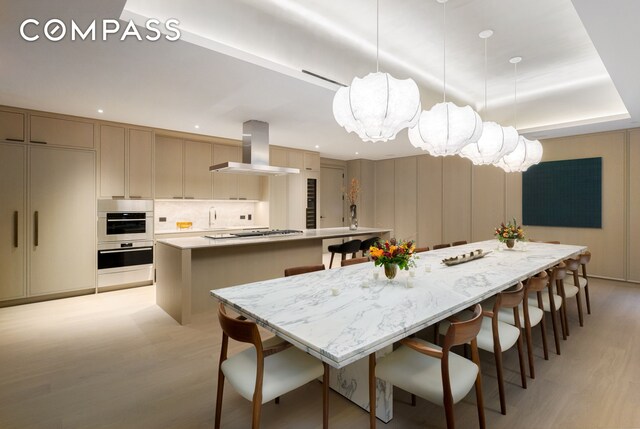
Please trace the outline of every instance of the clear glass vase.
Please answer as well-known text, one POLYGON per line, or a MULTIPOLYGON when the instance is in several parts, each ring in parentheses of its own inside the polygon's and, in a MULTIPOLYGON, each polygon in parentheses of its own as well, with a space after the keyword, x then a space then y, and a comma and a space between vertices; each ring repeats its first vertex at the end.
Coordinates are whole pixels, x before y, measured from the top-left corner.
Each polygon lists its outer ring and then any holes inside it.
POLYGON ((385 275, 387 279, 392 280, 396 277, 398 269, 398 265, 393 263, 385 263, 384 265, 384 269, 385 275))
POLYGON ((353 205, 350 205, 350 222, 349 229, 351 230, 355 230, 358 228, 357 211, 357 207, 355 204, 351 204, 353 205))

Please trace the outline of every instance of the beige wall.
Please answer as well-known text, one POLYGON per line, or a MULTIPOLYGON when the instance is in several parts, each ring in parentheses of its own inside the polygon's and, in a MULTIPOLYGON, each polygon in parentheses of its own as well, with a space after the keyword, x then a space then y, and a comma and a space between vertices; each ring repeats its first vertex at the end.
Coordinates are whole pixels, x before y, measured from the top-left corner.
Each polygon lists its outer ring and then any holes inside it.
MULTIPOLYGON (((491 239, 493 228, 503 221, 515 218, 522 221, 522 175, 518 173, 507 174, 493 166, 472 166, 469 161, 456 157, 436 158, 426 155, 413 157, 374 161, 357 160, 348 162, 349 177, 358 177, 367 193, 374 196, 374 202, 362 203, 367 207, 373 206, 374 217, 362 226, 392 227, 398 239, 416 239, 420 246, 432 246, 437 243, 461 240, 475 241, 491 239)), ((640 165, 640 129, 636 129, 544 140, 544 161, 598 157, 603 157, 603 202, 602 207, 603 225, 602 229, 525 226, 527 237, 539 240, 556 240, 588 246, 594 256, 589 268, 592 275, 640 282, 640 220, 640 165)))

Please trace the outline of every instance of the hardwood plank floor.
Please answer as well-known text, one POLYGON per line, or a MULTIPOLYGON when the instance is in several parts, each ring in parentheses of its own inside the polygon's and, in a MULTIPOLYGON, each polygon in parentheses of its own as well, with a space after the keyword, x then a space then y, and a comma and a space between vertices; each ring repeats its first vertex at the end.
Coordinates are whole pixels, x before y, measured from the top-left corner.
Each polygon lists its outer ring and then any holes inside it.
MULTIPOLYGON (((221 335, 215 314, 197 315, 191 325, 180 326, 155 305, 155 287, 146 287, 0 309, 0 428, 208 428, 213 426, 217 364, 221 335)), ((486 353, 481 354, 488 428, 640 428, 640 344, 637 340, 640 335, 640 287, 623 283, 593 279, 591 286, 593 315, 585 316, 585 328, 579 328, 574 300, 568 301, 572 336, 562 343, 562 356, 551 353, 549 361, 543 361, 539 331, 534 331, 537 376, 525 391, 520 385, 516 351, 505 352, 507 416, 500 415, 493 355, 486 353)), ((321 384, 315 382, 283 397, 280 404, 268 403, 263 408, 262 428, 320 428, 322 421, 321 384)), ((396 390, 393 421, 386 425, 378 421, 379 428, 445 428, 444 412, 441 408, 419 399, 417 407, 411 407, 408 393, 396 390)), ((330 428, 368 428, 368 414, 336 394, 331 393, 330 428)), ((250 427, 251 405, 226 384, 221 427, 230 429, 250 427)), ((457 428, 478 428, 474 394, 470 393, 455 409, 457 428)))

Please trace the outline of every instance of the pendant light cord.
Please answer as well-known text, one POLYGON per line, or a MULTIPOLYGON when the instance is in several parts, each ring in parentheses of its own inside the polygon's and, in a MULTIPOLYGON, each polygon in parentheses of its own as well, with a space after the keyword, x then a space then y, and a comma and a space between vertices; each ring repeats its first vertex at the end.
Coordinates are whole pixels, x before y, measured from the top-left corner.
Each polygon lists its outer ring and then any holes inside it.
POLYGON ((446 1, 443 4, 443 102, 446 102, 446 1))
POLYGON ((376 0, 376 72, 379 72, 379 0, 376 0))
POLYGON ((484 45, 485 50, 484 55, 485 56, 484 61, 484 71, 485 77, 484 75, 485 80, 484 85, 484 106, 485 110, 484 114, 487 114, 487 79, 488 74, 487 70, 488 68, 487 63, 487 42, 488 38, 484 38, 484 45))
POLYGON ((514 63, 514 127, 517 131, 517 63, 514 63))

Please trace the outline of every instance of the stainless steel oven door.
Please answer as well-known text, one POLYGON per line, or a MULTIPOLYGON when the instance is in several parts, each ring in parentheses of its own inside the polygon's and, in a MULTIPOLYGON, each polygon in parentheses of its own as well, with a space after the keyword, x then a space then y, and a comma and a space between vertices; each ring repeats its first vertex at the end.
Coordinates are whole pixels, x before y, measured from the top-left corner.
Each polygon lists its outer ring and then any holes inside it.
POLYGON ((153 240, 153 219, 152 214, 145 212, 102 212, 98 214, 98 242, 102 243, 109 242, 140 240, 153 240))
POLYGON ((97 256, 98 274, 98 287, 132 285, 152 284, 153 280, 153 241, 139 241, 137 242, 126 242, 102 244, 98 246, 97 256))

